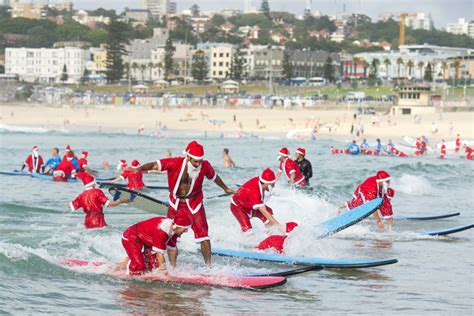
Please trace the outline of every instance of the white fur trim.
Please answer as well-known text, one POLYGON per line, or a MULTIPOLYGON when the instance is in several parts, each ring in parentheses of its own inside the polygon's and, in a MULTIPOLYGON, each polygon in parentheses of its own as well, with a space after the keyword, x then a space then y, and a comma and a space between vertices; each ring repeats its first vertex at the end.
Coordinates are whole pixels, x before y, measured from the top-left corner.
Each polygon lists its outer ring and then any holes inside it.
POLYGON ((104 204, 106 208, 107 207, 109 206, 111 201, 110 200, 106 200, 108 201, 104 204))
POLYGON ((289 171, 289 174, 291 174, 296 172, 297 171, 293 169, 289 171))
POLYGON ((162 168, 160 160, 157 160, 156 162, 158 167, 158 171, 161 171, 161 167, 162 168))
POLYGON ((195 239, 195 242, 198 243, 202 242, 206 240, 210 240, 210 238, 208 237, 201 237, 203 238, 199 238, 195 239))
POLYGON ((296 153, 300 154, 304 156, 306 155, 302 152, 298 150, 296 150, 296 153))
POLYGON ((166 218, 160 224, 158 228, 162 230, 164 232, 169 236, 171 235, 173 220, 166 218))
POLYGON ((176 246, 174 247, 167 245, 167 251, 168 249, 172 250, 176 250, 178 248, 176 246))
POLYGON ((376 179, 376 182, 383 182, 390 181, 391 178, 389 177, 382 179, 376 179))
POLYGON ((71 201, 69 205, 72 212, 75 212, 76 210, 74 207, 72 202, 71 201))
POLYGON ((123 181, 126 179, 121 175, 120 174, 120 179, 123 181))
POLYGON ((122 235, 122 239, 126 241, 130 240, 122 235))
POLYGON ((205 157, 203 156, 195 156, 189 153, 187 153, 188 156, 196 160, 201 160, 205 157))
POLYGON ((259 177, 259 181, 265 184, 272 184, 276 182, 276 179, 272 181, 270 181, 264 180, 260 175, 259 177))
POLYGON ((263 204, 257 204, 253 205, 253 209, 256 210, 261 207, 266 205, 262 203, 263 204))

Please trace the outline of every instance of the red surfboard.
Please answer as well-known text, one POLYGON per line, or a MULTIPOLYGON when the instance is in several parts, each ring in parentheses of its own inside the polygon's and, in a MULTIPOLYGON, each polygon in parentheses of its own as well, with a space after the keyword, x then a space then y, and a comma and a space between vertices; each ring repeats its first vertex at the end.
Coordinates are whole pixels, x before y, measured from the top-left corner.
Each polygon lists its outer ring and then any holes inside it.
MULTIPOLYGON (((287 281, 285 277, 277 276, 236 276, 214 275, 191 274, 181 275, 171 275, 167 278, 161 275, 150 273, 137 276, 128 275, 125 270, 109 269, 103 273, 122 279, 127 279, 173 283, 194 284, 245 289, 262 289, 274 287, 282 285, 287 281)), ((87 261, 67 258, 60 262, 63 266, 70 267, 88 267, 92 269, 96 269, 103 266, 107 266, 109 264, 102 262, 87 261)))

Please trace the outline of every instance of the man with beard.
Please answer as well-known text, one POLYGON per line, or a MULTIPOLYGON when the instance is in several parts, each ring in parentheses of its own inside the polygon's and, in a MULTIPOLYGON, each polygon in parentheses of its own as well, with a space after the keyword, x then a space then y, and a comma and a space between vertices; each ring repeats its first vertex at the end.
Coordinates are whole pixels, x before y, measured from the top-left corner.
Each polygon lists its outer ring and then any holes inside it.
POLYGON ((165 158, 145 164, 138 168, 136 172, 144 172, 152 170, 159 171, 166 171, 168 176, 169 198, 168 218, 174 219, 178 213, 183 212, 190 219, 196 242, 200 244, 203 257, 206 265, 210 266, 211 262, 211 245, 208 233, 208 226, 203 201, 202 185, 205 177, 209 180, 213 181, 228 194, 235 193, 222 180, 217 174, 209 162, 210 161, 204 160, 204 150, 202 145, 195 141, 191 141, 188 145, 183 153, 186 157, 179 157, 165 158))

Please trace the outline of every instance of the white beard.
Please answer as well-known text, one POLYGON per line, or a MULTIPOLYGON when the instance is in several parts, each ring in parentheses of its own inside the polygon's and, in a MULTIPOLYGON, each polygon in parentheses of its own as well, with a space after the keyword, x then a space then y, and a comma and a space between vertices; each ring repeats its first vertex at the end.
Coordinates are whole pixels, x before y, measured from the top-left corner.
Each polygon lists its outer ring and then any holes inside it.
POLYGON ((39 152, 37 151, 33 151, 32 153, 35 158, 37 158, 39 156, 39 152))
POLYGON ((384 195, 387 194, 389 186, 389 183, 387 182, 383 182, 382 187, 382 192, 384 195))
POLYGON ((199 176, 201 169, 201 165, 198 167, 197 168, 192 165, 191 162, 188 161, 187 166, 187 170, 188 174, 191 179, 195 179, 199 176))

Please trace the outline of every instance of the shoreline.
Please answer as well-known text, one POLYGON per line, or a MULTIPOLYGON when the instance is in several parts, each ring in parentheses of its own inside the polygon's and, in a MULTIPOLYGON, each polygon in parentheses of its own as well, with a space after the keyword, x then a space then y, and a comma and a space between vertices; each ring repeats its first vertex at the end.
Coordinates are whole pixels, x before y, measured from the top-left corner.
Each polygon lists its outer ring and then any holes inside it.
POLYGON ((96 106, 92 107, 62 106, 55 106, 39 104, 19 103, 21 104, 0 104, 0 124, 15 127, 42 128, 56 130, 68 130, 78 132, 124 132, 148 135, 159 134, 159 130, 168 129, 170 133, 190 132, 228 135, 249 134, 281 137, 285 138, 290 130, 295 139, 310 139, 312 130, 317 129, 316 137, 324 139, 363 139, 374 140, 380 137, 385 144, 389 139, 400 139, 405 136, 416 137, 423 135, 434 141, 453 140, 458 132, 463 139, 474 139, 474 112, 450 112, 421 115, 421 121, 417 124, 412 115, 399 115, 395 116, 387 114, 359 115, 354 119, 355 109, 289 109, 275 108, 271 109, 261 108, 154 108, 142 106, 96 106), (363 136, 356 137, 357 128, 365 130, 363 136), (438 128, 438 133, 432 133, 433 123, 438 128), (352 124, 354 128, 354 135, 350 133, 352 124))

